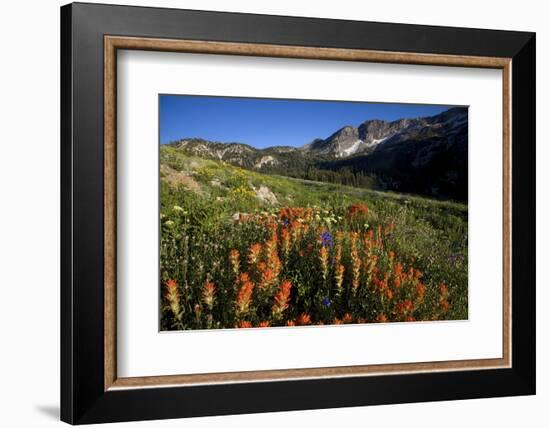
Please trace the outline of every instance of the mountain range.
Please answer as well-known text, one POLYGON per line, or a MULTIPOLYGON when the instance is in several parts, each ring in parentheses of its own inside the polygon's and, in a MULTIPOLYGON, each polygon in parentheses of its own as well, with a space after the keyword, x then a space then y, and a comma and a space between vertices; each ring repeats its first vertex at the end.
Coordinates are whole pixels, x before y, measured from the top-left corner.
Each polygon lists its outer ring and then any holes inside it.
POLYGON ((368 120, 356 126, 344 126, 325 139, 318 138, 300 147, 290 147, 283 144, 263 149, 258 149, 246 144, 236 142, 228 143, 215 142, 197 138, 185 138, 169 144, 187 154, 223 161, 246 168, 268 173, 325 181, 341 182, 345 184, 374 186, 379 189, 430 195, 440 198, 467 201, 468 177, 468 111, 466 107, 453 107, 435 116, 416 118, 405 118, 393 121, 368 120))

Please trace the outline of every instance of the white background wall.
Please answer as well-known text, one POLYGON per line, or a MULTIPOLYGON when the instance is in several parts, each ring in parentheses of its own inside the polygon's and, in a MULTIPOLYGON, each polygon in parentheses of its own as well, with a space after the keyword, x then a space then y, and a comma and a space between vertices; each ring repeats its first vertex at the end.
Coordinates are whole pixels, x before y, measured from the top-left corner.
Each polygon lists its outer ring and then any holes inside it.
MULTIPOLYGON (((1 53, 0 82, 0 329, 0 425, 8 427, 39 427, 58 425, 59 387, 59 80, 59 7, 63 2, 56 0, 28 1, 4 1, 0 10, 1 53)), ((239 0, 149 0, 124 2, 128 4, 347 19, 537 31, 537 107, 537 213, 538 357, 538 395, 533 397, 508 398, 325 410, 148 422, 139 425, 166 427, 172 426, 203 427, 359 426, 458 427, 489 425, 503 427, 546 426, 549 418, 544 405, 550 404, 549 319, 546 303, 550 297, 547 287, 550 275, 545 269, 550 257, 549 239, 550 203, 548 189, 550 170, 547 165, 550 160, 549 133, 545 120, 548 116, 549 74, 550 29, 547 22, 549 14, 544 2, 535 0, 487 2, 472 0, 448 3, 437 0, 390 0, 382 2, 362 2, 355 0, 324 1, 268 0, 263 2, 239 0)))

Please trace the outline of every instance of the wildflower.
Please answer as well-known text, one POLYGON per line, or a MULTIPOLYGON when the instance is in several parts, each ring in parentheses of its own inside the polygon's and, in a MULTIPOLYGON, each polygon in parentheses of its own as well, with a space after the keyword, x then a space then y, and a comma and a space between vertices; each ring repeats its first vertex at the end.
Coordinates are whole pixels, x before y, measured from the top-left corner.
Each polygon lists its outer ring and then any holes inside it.
POLYGON ((260 272, 264 272, 267 268, 267 264, 264 262, 259 262, 257 266, 257 270, 260 272))
POLYGON ((448 299, 449 293, 448 287, 443 283, 442 282, 439 286, 440 300, 440 306, 441 310, 445 313, 450 309, 450 305, 447 299, 448 299))
POLYGON ((351 314, 347 313, 345 313, 342 319, 342 322, 346 324, 352 323, 353 322, 353 318, 351 314))
POLYGON ((340 319, 336 317, 333 320, 332 324, 336 325, 340 325, 343 324, 343 321, 340 319))
POLYGON ((366 279, 366 283, 369 284, 373 281, 372 280, 373 274, 377 271, 377 267, 376 267, 378 259, 377 255, 373 254, 366 258, 366 259, 363 264, 364 268, 364 271, 366 279))
POLYGON ((328 247, 332 246, 333 242, 332 240, 332 236, 329 231, 324 231, 321 236, 322 244, 323 247, 328 247))
POLYGON ((347 215, 349 219, 354 219, 360 217, 364 217, 368 215, 369 210, 367 205, 363 204, 353 204, 348 207, 347 211, 347 215))
POLYGON ((329 308, 331 306, 331 302, 329 298, 327 297, 326 297, 322 300, 322 304, 327 308, 329 308))
POLYGON ((167 227, 172 228, 175 226, 175 222, 171 220, 168 220, 163 223, 167 226, 167 227))
POLYGON ((231 266, 233 272, 236 277, 239 275, 240 267, 240 255, 238 250, 232 248, 229 258, 231 266))
POLYGON ((373 229, 369 229, 366 233, 366 239, 370 241, 374 240, 373 239, 374 233, 373 229))
POLYGON ((296 219, 302 216, 304 212, 304 208, 289 207, 285 207, 281 209, 280 208, 278 216, 284 222, 285 220, 291 222, 296 219))
POLYGON ((306 313, 301 313, 296 319, 296 324, 299 325, 310 325, 311 323, 311 319, 310 315, 306 313))
POLYGON ((178 283, 173 279, 169 279, 165 284, 165 291, 164 296, 168 303, 168 306, 173 314, 178 318, 181 316, 181 311, 179 290, 178 283))
POLYGON ((282 282, 282 283, 277 294, 275 295, 274 299, 274 303, 272 309, 272 313, 274 317, 279 318, 282 314, 288 307, 292 285, 290 281, 286 280, 282 282))
POLYGON ((326 280, 328 276, 328 249, 326 246, 322 246, 320 250, 320 253, 319 258, 321 262, 321 266, 323 278, 326 282, 326 280))
POLYGON ((339 243, 338 242, 335 246, 334 253, 334 264, 336 265, 340 264, 342 255, 342 245, 339 243))
POLYGON ((425 285, 420 282, 416 285, 417 300, 421 301, 424 299, 425 291, 425 285))
POLYGON ((291 240, 290 232, 289 232, 288 228, 283 228, 281 231, 282 250, 285 257, 286 258, 288 258, 289 252, 290 252, 291 240))
POLYGON ((238 328, 252 328, 252 324, 248 321, 242 320, 241 321, 240 320, 236 326, 238 328))
POLYGON ((261 252, 262 247, 260 243, 256 243, 252 244, 249 250, 248 256, 248 260, 249 266, 252 266, 256 264, 259 260, 261 252))
POLYGON ((252 298, 253 288, 254 290, 254 285, 249 279, 247 274, 242 274, 240 280, 241 284, 242 284, 237 295, 235 305, 235 309, 238 316, 240 316, 248 312, 252 298))
POLYGON ((382 278, 377 277, 373 277, 373 282, 376 289, 381 292, 385 292, 388 288, 388 274, 386 271, 382 277, 382 278))
POLYGON ((415 270, 411 265, 408 270, 406 275, 406 279, 410 281, 412 281, 415 277, 415 270))
POLYGON ((392 221, 387 225, 385 226, 384 231, 384 235, 386 236, 393 232, 395 229, 395 223, 396 222, 392 221))
POLYGON ((276 281, 276 278, 272 269, 268 268, 267 268, 261 273, 260 288, 263 290, 267 290, 271 289, 272 285, 274 285, 276 281))
POLYGON ((411 314, 414 310, 414 305, 412 301, 408 299, 401 302, 398 302, 396 306, 396 311, 398 315, 403 316, 403 317, 411 314))
POLYGON ((203 301, 207 307, 211 310, 212 310, 214 304, 216 287, 215 287, 214 283, 208 281, 204 284, 202 294, 203 301))
POLYGON ((270 327, 270 323, 267 321, 261 321, 258 325, 258 327, 263 328, 270 327))
POLYGON ((447 286, 443 283, 442 282, 439 286, 440 297, 442 300, 446 300, 448 298, 449 292, 447 286))
POLYGON ((393 284, 395 288, 400 288, 401 284, 404 279, 403 270, 403 266, 401 263, 397 263, 393 265, 393 273, 392 271, 393 279, 393 284))
POLYGON ((292 238, 292 242, 295 243, 301 239, 303 229, 301 223, 298 221, 292 221, 290 225, 290 229, 292 238))
POLYGON ((286 325, 287 326, 295 326, 296 324, 295 322, 291 320, 287 320, 286 325))
POLYGON ((379 323, 384 323, 388 321, 388 320, 385 314, 382 313, 377 316, 376 321, 379 323))
POLYGON ((250 277, 248 273, 246 272, 244 272, 239 275, 238 280, 239 283, 243 284, 250 281, 250 277))
POLYGON ((185 210, 181 207, 177 205, 174 205, 173 207, 173 211, 177 213, 185 213, 185 210))
POLYGON ((336 268, 334 275, 335 277, 335 284, 338 291, 340 292, 342 288, 344 276, 344 266, 340 263, 336 268))
POLYGON ((351 236, 351 249, 352 271, 352 288, 355 293, 360 284, 361 260, 360 261, 357 245, 357 233, 352 231, 351 236))
POLYGON ((265 245, 266 249, 267 267, 272 270, 275 278, 277 278, 280 272, 281 268, 281 262, 278 255, 277 249, 277 245, 278 239, 276 234, 273 234, 271 239, 267 241, 265 245))

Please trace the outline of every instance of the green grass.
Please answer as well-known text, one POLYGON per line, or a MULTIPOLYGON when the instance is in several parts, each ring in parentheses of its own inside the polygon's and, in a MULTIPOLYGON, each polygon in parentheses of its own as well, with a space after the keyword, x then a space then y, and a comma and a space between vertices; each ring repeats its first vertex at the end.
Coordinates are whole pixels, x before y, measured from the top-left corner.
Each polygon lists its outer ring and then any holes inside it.
MULTIPOLYGON (((396 228, 386 239, 386 246, 398 255, 398 259, 420 270, 429 296, 442 281, 449 287, 450 310, 444 319, 467 319, 467 282, 468 214, 467 205, 415 196, 264 174, 222 162, 184 155, 171 147, 161 146, 161 164, 171 169, 161 171, 161 273, 163 282, 172 277, 178 281, 185 322, 175 322, 168 308, 163 305, 162 329, 215 327, 210 313, 210 322, 204 320, 204 313, 197 315, 197 305, 202 306, 200 294, 205 281, 215 281, 219 292, 218 300, 222 300, 224 289, 229 287, 227 257, 231 249, 239 249, 243 255, 252 243, 267 241, 268 233, 255 225, 236 224, 234 220, 237 213, 276 213, 283 207, 312 207, 337 219, 345 217, 347 208, 353 204, 366 204, 370 209, 364 223, 352 227, 363 232, 394 223, 396 228), (261 199, 256 195, 262 186, 275 196, 276 200, 261 199)), ((294 271, 302 287, 316 287, 315 280, 294 271)), ((220 309, 218 313, 222 327, 235 321, 220 309)), ((338 225, 328 223, 327 230, 336 230, 338 225)), ((321 218, 315 227, 324 226, 321 218)), ((347 223, 346 230, 351 230, 347 223)))

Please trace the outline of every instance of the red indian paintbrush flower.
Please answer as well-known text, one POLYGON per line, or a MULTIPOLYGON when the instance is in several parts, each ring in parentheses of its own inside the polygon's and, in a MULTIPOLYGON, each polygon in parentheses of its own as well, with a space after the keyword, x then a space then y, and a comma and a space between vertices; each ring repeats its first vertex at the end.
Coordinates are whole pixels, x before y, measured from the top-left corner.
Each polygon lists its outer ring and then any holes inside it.
POLYGON ((443 283, 442 282, 439 286, 440 298, 443 299, 447 299, 449 292, 447 286, 443 283))
POLYGON ((388 320, 385 314, 379 314, 376 319, 376 321, 380 323, 384 323, 388 321, 388 320))
POLYGON ((181 312, 180 299, 178 283, 173 279, 168 279, 165 284, 165 291, 164 296, 168 303, 168 307, 169 307, 174 316, 179 317, 181 312))
POLYGON ((420 282, 416 285, 417 300, 421 301, 424 299, 425 291, 425 285, 420 282))
POLYGON ((449 293, 448 287, 443 283, 441 283, 439 287, 440 297, 440 306, 441 310, 445 313, 449 311, 450 307, 450 305, 448 301, 449 293))
POLYGON ((241 284, 235 303, 235 309, 238 316, 240 316, 248 312, 252 300, 252 296, 254 285, 251 281, 247 273, 242 273, 239 278, 239 283, 241 284))
POLYGON ((310 315, 306 313, 301 313, 296 319, 296 324, 302 326, 311 324, 311 319, 310 315))
POLYGON ((241 320, 241 322, 240 320, 236 326, 238 328, 251 328, 252 326, 252 325, 249 321, 241 320))
POLYGON ((351 314, 346 312, 342 318, 342 322, 346 324, 352 323, 353 322, 353 318, 351 314))
POLYGON ((351 219, 354 219, 360 217, 364 217, 368 215, 369 210, 367 205, 363 204, 353 204, 348 207, 347 213, 347 217, 351 219))
POLYGON ((291 243, 291 236, 289 231, 288 228, 282 228, 281 233, 282 251, 285 258, 289 258, 288 257, 290 251, 291 243))
POLYGON ((274 298, 274 303, 272 307, 272 314, 275 318, 279 318, 282 314, 288 307, 289 303, 290 294, 292 286, 291 282, 285 279, 282 283, 277 293, 274 298))
POLYGON ((403 281, 406 280, 406 276, 403 269, 403 265, 400 263, 395 263, 393 266, 393 273, 392 271, 393 279, 393 284, 395 288, 400 288, 402 284, 403 281))
POLYGON ((276 234, 273 234, 271 238, 265 244, 266 263, 269 270, 271 270, 274 280, 278 279, 282 266, 281 261, 278 254, 277 248, 278 238, 276 234))
POLYGON ((272 269, 266 267, 262 272, 261 274, 261 278, 259 286, 261 290, 269 290, 276 282, 276 277, 272 269))
POLYGON ((397 303, 396 308, 398 315, 402 316, 406 316, 411 314, 414 310, 414 305, 412 301, 408 299, 397 303))
POLYGON ((248 255, 248 262, 250 267, 254 266, 259 260, 260 258, 262 246, 258 243, 254 243, 256 244, 251 245, 248 255))
POLYGON ((299 222, 295 220, 290 223, 290 229, 292 238, 292 242, 295 243, 301 239, 302 235, 302 224, 299 222))
POLYGON ((345 268, 342 264, 340 264, 336 267, 334 275, 335 279, 335 284, 338 291, 339 292, 341 291, 343 283, 344 276, 344 272, 345 268))
POLYGON ((231 266, 233 272, 236 277, 239 275, 240 267, 240 255, 238 250, 234 249, 232 249, 230 253, 229 258, 231 266))
POLYGON ((334 263, 336 266, 340 264, 341 263, 342 251, 342 246, 337 240, 337 244, 335 245, 334 252, 334 263))
POLYGON ((351 254, 352 268, 352 288, 354 293, 360 285, 361 261, 359 256, 359 252, 357 246, 357 242, 358 236, 357 232, 351 232, 350 236, 351 244, 351 251, 350 256, 351 254))
POLYGON ((211 310, 212 310, 214 304, 216 287, 215 286, 213 282, 207 281, 204 285, 203 287, 202 294, 203 301, 206 306, 211 310))
POLYGON ((279 210, 279 219, 290 222, 294 220, 303 216, 304 212, 304 208, 298 207, 285 207, 279 210))

